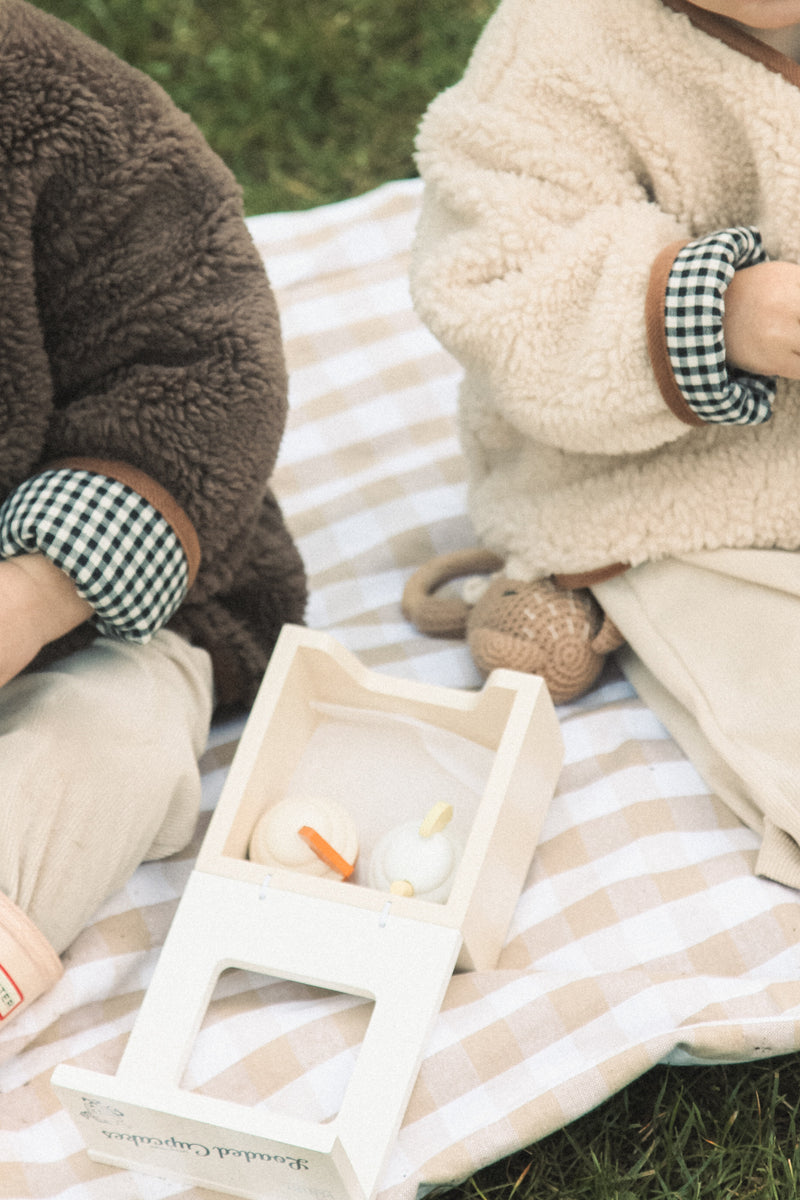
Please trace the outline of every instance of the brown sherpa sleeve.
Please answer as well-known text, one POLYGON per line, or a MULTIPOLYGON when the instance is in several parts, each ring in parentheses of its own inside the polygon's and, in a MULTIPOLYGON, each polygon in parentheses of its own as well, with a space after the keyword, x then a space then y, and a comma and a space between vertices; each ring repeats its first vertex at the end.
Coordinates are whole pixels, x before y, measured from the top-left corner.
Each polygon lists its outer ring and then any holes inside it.
POLYGON ((306 595, 304 569, 278 505, 265 504, 288 410, 288 384, 278 309, 262 260, 244 220, 241 191, 232 174, 192 122, 156 84, 65 23, 17 0, 2 0, 12 14, 3 48, 13 66, 24 160, 18 164, 14 227, 6 231, 23 270, 8 273, 17 290, 5 303, 15 375, 4 375, 3 401, 10 414, 0 480, 0 498, 52 463, 80 467, 138 494, 172 527, 185 555, 191 587, 172 619, 225 670, 232 704, 250 698, 283 622, 302 620, 306 595), (224 619, 211 620, 218 608, 242 636, 230 639, 224 619))
POLYGON ((159 94, 145 91, 152 110, 125 126, 122 106, 115 106, 106 125, 84 146, 86 161, 76 168, 70 192, 41 198, 37 268, 49 284, 39 297, 39 313, 52 377, 54 401, 41 461, 86 459, 117 477, 121 468, 101 464, 126 464, 120 479, 150 499, 175 529, 197 571, 195 586, 208 595, 230 587, 246 559, 248 542, 276 460, 287 409, 287 383, 278 312, 263 265, 241 216, 241 199, 232 177, 195 131, 159 94), (94 165, 101 152, 115 167, 104 166, 99 187, 94 165), (67 250, 74 241, 82 246, 77 267, 67 250), (146 479, 160 485, 157 497, 146 479))
POLYGON ((646 298, 645 317, 648 350, 654 375, 665 403, 675 416, 687 425, 700 426, 706 424, 690 407, 676 381, 668 350, 665 320, 665 299, 668 282, 677 255, 688 243, 684 239, 667 245, 656 258, 651 270, 646 298))

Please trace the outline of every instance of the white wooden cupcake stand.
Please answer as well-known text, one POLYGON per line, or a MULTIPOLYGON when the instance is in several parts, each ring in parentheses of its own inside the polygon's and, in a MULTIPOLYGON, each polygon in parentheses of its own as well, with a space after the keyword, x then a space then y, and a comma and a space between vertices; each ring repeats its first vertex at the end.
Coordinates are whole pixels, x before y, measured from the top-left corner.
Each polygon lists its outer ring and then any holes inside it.
POLYGON ((54 1072, 52 1084, 83 1135, 93 1160, 257 1200, 371 1200, 401 1123, 429 1036, 453 969, 487 969, 495 964, 529 867, 562 762, 562 742, 550 696, 539 677, 496 670, 477 693, 401 680, 370 671, 328 635, 289 625, 282 632, 117 1072, 113 1077, 63 1064, 54 1072), (373 1013, 339 1111, 330 1121, 315 1122, 280 1113, 266 1103, 252 1107, 187 1090, 179 1084, 220 973, 233 966, 373 999, 373 1013), (404 793, 411 812, 424 812, 449 790, 467 838, 448 899, 442 903, 380 891, 353 880, 318 878, 288 870, 269 871, 246 858, 249 835, 263 810, 300 787, 327 781, 359 820, 362 809, 378 827, 396 823, 404 793), (413 762, 397 761, 406 738, 420 745, 413 762), (374 779, 365 746, 390 770, 374 779), (350 749, 340 730, 353 725, 355 741, 350 749), (333 740, 337 767, 324 760, 333 740))

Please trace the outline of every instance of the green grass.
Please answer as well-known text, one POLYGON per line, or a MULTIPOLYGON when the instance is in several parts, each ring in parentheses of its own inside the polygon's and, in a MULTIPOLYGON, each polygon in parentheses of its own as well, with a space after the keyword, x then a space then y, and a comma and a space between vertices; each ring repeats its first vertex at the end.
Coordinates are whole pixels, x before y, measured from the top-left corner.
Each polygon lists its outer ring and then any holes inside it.
POLYGON ((793 1200, 800 1192, 800 1132, 797 1109, 799 1071, 796 1055, 743 1065, 694 1068, 656 1068, 597 1109, 535 1145, 481 1171, 461 1187, 435 1191, 436 1200, 568 1200, 793 1200))
MULTIPOLYGON (((248 213, 308 207, 358 194, 387 180, 413 175, 412 146, 418 119, 432 96, 460 76, 471 48, 496 0, 85 0, 40 0, 40 6, 73 23, 158 80, 194 119, 241 180, 248 213)), ((797 1107, 800 1090, 800 1055, 731 1067, 656 1069, 565 1129, 479 1173, 462 1186, 437 1193, 441 1200, 713 1200, 791 1200, 800 1194, 797 1107)))
POLYGON ((362 193, 384 181, 413 175, 412 146, 418 120, 433 95, 459 77, 479 31, 496 0, 280 0, 40 0, 39 6, 71 22, 159 81, 183 110, 188 111, 242 183, 248 213, 304 208, 362 193))

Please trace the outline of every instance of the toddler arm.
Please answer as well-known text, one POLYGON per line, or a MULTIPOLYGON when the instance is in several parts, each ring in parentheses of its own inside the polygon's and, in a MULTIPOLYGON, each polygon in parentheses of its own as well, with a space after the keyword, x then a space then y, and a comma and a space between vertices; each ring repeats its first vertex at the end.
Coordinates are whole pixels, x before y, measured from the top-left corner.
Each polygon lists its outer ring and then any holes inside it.
MULTIPOLYGON (((154 84, 114 60, 91 61, 94 89, 77 116, 72 110, 75 89, 65 84, 63 68, 43 59, 36 72, 37 86, 74 132, 75 145, 54 138, 44 149, 58 163, 59 188, 44 188, 37 198, 34 258, 19 285, 21 308, 37 317, 31 339, 39 348, 36 385, 25 379, 45 420, 37 462, 116 464, 125 483, 134 470, 161 489, 192 530, 199 574, 191 598, 199 608, 218 598, 223 605, 245 584, 261 532, 274 536, 269 547, 277 567, 292 560, 292 587, 278 576, 273 593, 235 614, 261 631, 274 612, 276 625, 300 604, 299 568, 289 536, 278 517, 262 532, 262 515, 287 411, 286 378, 277 308, 261 259, 243 219, 240 193, 233 177, 188 120, 154 84), (88 103, 95 94, 109 102, 88 103)), ((119 630, 117 616, 98 604, 94 589, 89 597, 100 620, 119 630)), ((44 554, 37 520, 27 520, 25 533, 44 554)), ((231 655, 239 664, 261 647, 254 638, 253 650, 231 655)), ((187 572, 174 579, 180 596, 186 591, 187 572)), ((131 571, 127 581, 135 586, 144 572, 131 571)), ((264 629, 264 656, 269 651, 271 629, 264 629)))
POLYGON ((665 171, 671 153, 633 110, 634 89, 620 89, 605 60, 574 57, 562 32, 548 42, 526 5, 505 5, 488 30, 461 82, 435 100, 421 125, 417 159, 425 184, 425 200, 412 260, 412 289, 419 313, 443 343, 468 370, 467 388, 462 390, 464 430, 498 451, 517 434, 567 452, 618 455, 657 449, 708 422, 756 423, 769 419, 775 387, 771 360, 751 356, 726 358, 722 332, 723 293, 732 276, 762 254, 755 230, 722 230, 706 248, 714 259, 714 314, 685 310, 675 317, 669 351, 665 345, 665 283, 680 246, 678 267, 694 271, 703 242, 689 242, 703 226, 704 210, 691 188, 681 188, 681 174, 699 166, 678 156, 665 171), (653 357, 653 340, 660 341, 660 360, 653 357))
POLYGON ((98 631, 105 635, 145 643, 174 613, 191 583, 189 557, 171 524, 144 496, 116 478, 87 469, 65 466, 44 471, 19 485, 0 508, 0 558, 23 554, 43 554, 72 580, 79 594, 89 603, 98 631))
POLYGON ((663 257, 670 273, 663 284, 664 270, 659 259, 654 266, 648 308, 651 358, 666 401, 681 419, 691 424, 759 424, 770 419, 776 387, 772 371, 761 371, 767 360, 745 361, 731 355, 725 320, 741 273, 764 263, 766 258, 757 229, 737 227, 706 235, 677 249, 668 248, 663 257))
MULTIPOLYGON (((800 379, 800 265, 785 261, 767 262, 757 230, 736 228, 714 233, 683 246, 675 256, 666 284, 663 309, 664 331, 656 330, 654 341, 663 341, 670 364, 662 388, 668 402, 683 419, 726 424, 759 424, 771 418, 777 378, 800 379)), ((656 364, 666 356, 654 352, 656 364)))
POLYGON ((738 370, 773 375, 795 380, 800 379, 800 265, 785 261, 762 262, 744 270, 737 271, 728 288, 725 299, 724 336, 729 363, 738 370))
POLYGON ((91 616, 91 605, 81 596, 67 575, 41 554, 5 559, 0 565, 0 687, 26 667, 45 645, 73 629, 91 616))
MULTIPOLYGON (((526 438, 572 453, 615 455, 646 452, 683 437, 688 427, 666 405, 651 368, 644 316, 652 266, 664 247, 691 236, 678 219, 652 201, 633 154, 601 112, 581 104, 576 118, 571 97, 549 94, 527 121, 515 112, 499 75, 491 90, 469 73, 459 85, 437 97, 424 119, 418 139, 418 165, 425 184, 423 206, 411 258, 411 287, 417 311, 442 344, 461 362, 504 424, 526 438), (579 118, 581 136, 568 131, 579 118)), ((471 395, 463 397, 467 428, 484 417, 471 414, 471 395)), ((499 420, 495 436, 505 436, 499 420)), ((521 57, 517 43, 509 53, 521 57)))
POLYGON ((29 664, 41 648, 90 618, 102 635, 144 644, 173 615, 185 594, 198 564, 187 531, 188 553, 174 528, 148 499, 130 486, 110 476, 84 468, 63 466, 43 472, 22 483, 0 507, 0 612, 3 616, 0 639, 0 686, 29 664))

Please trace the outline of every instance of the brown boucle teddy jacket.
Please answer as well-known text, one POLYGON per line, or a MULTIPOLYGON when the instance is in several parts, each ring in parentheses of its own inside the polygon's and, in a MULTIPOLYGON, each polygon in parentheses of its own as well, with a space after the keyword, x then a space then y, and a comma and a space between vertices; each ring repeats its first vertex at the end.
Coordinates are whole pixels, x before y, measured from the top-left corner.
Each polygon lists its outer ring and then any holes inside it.
MULTIPOLYGON (((210 651, 220 703, 250 702, 282 623, 302 620, 306 597, 303 566, 269 486, 286 416, 286 377, 276 306, 260 259, 243 221, 239 188, 191 122, 153 82, 62 22, 19 0, 0 0, 0 499, 44 466, 56 461, 109 474, 144 494, 172 524, 186 551, 193 584, 170 626, 210 651)), ((85 626, 57 648, 62 651, 93 635, 85 626)))

